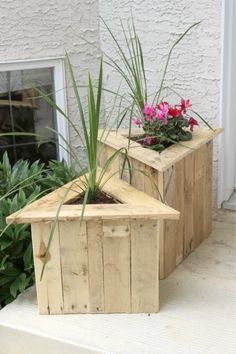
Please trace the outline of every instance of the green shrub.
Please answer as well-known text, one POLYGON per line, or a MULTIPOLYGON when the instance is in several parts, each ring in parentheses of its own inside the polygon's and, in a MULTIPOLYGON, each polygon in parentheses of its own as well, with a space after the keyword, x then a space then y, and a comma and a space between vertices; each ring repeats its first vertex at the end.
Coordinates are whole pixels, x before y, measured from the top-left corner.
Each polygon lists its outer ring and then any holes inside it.
POLYGON ((12 168, 6 152, 0 164, 0 308, 14 300, 18 294, 28 287, 34 284, 34 274, 30 227, 28 224, 18 225, 6 225, 5 218, 31 202, 77 177, 77 173, 73 167, 68 167, 65 162, 51 161, 47 167, 38 161, 31 165, 26 161, 20 159, 12 168))

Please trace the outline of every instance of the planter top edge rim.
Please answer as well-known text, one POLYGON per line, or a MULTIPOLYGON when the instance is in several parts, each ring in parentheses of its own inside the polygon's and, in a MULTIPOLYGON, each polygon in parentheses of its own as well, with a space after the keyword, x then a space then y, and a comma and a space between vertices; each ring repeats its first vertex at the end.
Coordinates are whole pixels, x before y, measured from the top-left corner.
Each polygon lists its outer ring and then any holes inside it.
MULTIPOLYGON (((180 213, 176 211, 168 210, 166 208, 160 209, 159 208, 147 207, 143 205, 139 205, 135 206, 127 204, 100 204, 92 205, 92 204, 86 206, 84 214, 83 221, 96 220, 107 220, 130 219, 148 219, 153 220, 173 219, 175 220, 179 218, 180 213)), ((25 223, 48 222, 53 222, 57 214, 57 207, 52 207, 47 209, 38 211, 27 210, 18 216, 13 214, 12 216, 7 217, 7 224, 18 223, 25 223)), ((67 222, 81 219, 82 205, 63 205, 59 214, 57 221, 67 221, 67 222)))
MULTIPOLYGON (((136 216, 144 214, 148 219, 148 213, 152 217, 158 219, 157 215, 158 213, 167 219, 179 219, 179 212, 158 200, 151 197, 135 188, 126 182, 119 179, 113 176, 107 182, 101 189, 115 199, 120 201, 121 204, 112 204, 114 205, 121 205, 125 206, 123 211, 129 208, 131 216, 133 212, 136 216), (153 209, 153 211, 145 212, 144 208, 148 209, 147 206, 153 209)), ((63 204, 60 208, 60 213, 62 213, 63 211, 64 218, 73 216, 72 209, 79 211, 82 205, 65 205, 65 203, 75 198, 81 191, 79 190, 81 183, 81 176, 45 196, 28 205, 22 209, 10 215, 6 219, 7 223, 11 224, 16 223, 26 223, 31 221, 27 221, 29 216, 35 219, 38 215, 46 210, 54 209, 54 214, 50 216, 50 220, 53 220, 57 214, 55 210, 57 211, 61 203, 66 190, 71 189, 72 184, 79 183, 73 188, 78 190, 70 190, 66 198, 63 200, 63 204)), ((93 207, 96 211, 96 204, 92 204, 85 206, 88 211, 93 207)), ((111 204, 99 204, 105 209, 111 209, 111 204)), ((109 176, 109 172, 104 175, 104 180, 109 176)), ((78 214, 74 217, 78 219, 79 215, 78 214)), ((60 220, 60 214, 59 215, 58 220, 60 220)))
MULTIPOLYGON (((225 130, 222 128, 214 128, 214 132, 209 128, 197 128, 193 133, 193 138, 189 141, 178 143, 172 145, 160 153, 143 147, 139 144, 135 142, 130 143, 133 145, 129 148, 129 156, 144 163, 149 166, 161 172, 163 172, 169 168, 181 159, 185 157, 205 144, 212 140, 217 136, 225 130)), ((110 131, 106 139, 103 143, 108 146, 115 149, 126 148, 127 150, 128 145, 128 141, 127 137, 128 133, 128 129, 119 129, 118 131, 114 130, 110 131)), ((140 130, 136 128, 132 130, 134 135, 140 134, 140 130)), ((102 131, 101 129, 100 135, 102 131)))

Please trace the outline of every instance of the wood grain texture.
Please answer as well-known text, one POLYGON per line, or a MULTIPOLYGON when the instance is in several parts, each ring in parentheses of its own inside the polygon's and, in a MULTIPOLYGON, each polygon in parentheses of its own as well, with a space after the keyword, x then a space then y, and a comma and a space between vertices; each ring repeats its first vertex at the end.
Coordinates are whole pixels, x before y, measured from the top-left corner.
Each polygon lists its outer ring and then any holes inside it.
POLYGON ((194 210, 193 206, 194 188, 194 152, 185 158, 184 169, 184 207, 183 220, 184 236, 183 234, 184 241, 183 245, 184 249, 183 250, 184 258, 188 256, 194 249, 194 242, 193 244, 194 236, 194 231, 193 218, 194 210))
POLYGON ((64 313, 86 313, 90 311, 89 304, 88 264, 87 245, 87 237, 86 224, 84 221, 80 226, 80 221, 69 221, 65 222, 59 222, 60 242, 61 271, 62 275, 62 283, 64 303, 64 313))
MULTIPOLYGON (((159 202, 157 204, 153 198, 155 204, 153 207, 151 202, 144 205, 145 197, 144 200, 140 200, 137 194, 134 193, 132 203, 128 204, 103 204, 87 205, 84 212, 83 219, 85 221, 96 219, 110 220, 122 219, 127 217, 127 215, 132 218, 141 218, 145 217, 148 219, 179 219, 179 212, 159 202)), ((9 221, 12 217, 14 223, 33 223, 41 221, 46 222, 53 221, 57 214, 58 208, 57 206, 44 209, 39 209, 38 211, 32 210, 27 210, 23 212, 18 216, 13 216, 7 220, 9 221)), ((58 221, 71 221, 81 219, 83 205, 64 205, 61 209, 58 217, 58 221)))
POLYGON ((42 279, 40 279, 46 250, 51 232, 51 223, 42 223, 35 223, 31 225, 33 249, 35 273, 37 293, 38 305, 40 314, 59 314, 64 312, 64 307, 61 272, 60 246, 58 226, 56 227, 51 244, 48 258, 42 279))
POLYGON ((130 230, 127 222, 123 223, 123 222, 118 223, 114 226, 104 221, 103 226, 104 230, 103 245, 104 273, 104 289, 105 311, 107 313, 131 312, 130 273, 131 262, 130 255, 130 230), (123 230, 128 230, 124 236, 123 230), (110 228, 110 232, 108 232, 108 228, 110 228))
MULTIPOLYGON (((168 205, 180 212, 180 217, 178 223, 169 219, 164 221, 160 222, 160 278, 162 279, 168 276, 184 258, 188 256, 202 241, 208 237, 212 229, 212 159, 212 142, 215 137, 222 132, 222 129, 215 129, 214 132, 206 127, 194 130, 193 139, 183 144, 175 144, 160 153, 143 148, 137 143, 132 141, 130 146, 129 155, 130 160, 133 166, 137 166, 132 183, 134 187, 156 199, 160 199, 160 194, 168 205), (156 183, 160 193, 153 187, 152 180, 156 183), (145 176, 137 170, 144 171, 145 176)), ((110 133, 106 142, 106 147, 116 148, 116 146, 126 146, 128 141, 127 137, 128 133, 127 129, 122 129, 117 133, 110 133)), ((149 204, 148 200, 141 196, 143 203, 149 204)), ((120 195, 125 200, 126 193, 125 192, 120 195)), ((133 135, 140 133, 140 131, 134 130, 133 135)), ((110 192, 116 191, 115 185, 110 192)))
POLYGON ((204 145, 197 150, 194 155, 194 182, 193 205, 193 216, 194 234, 193 247, 194 249, 201 243, 203 231, 204 207, 205 203, 204 201, 205 197, 204 193, 205 187, 204 188, 205 180, 205 160, 206 146, 204 145))
POLYGON ((104 281, 103 248, 103 235, 102 220, 92 220, 87 222, 87 230, 88 252, 88 258, 89 280, 89 295, 90 305, 89 309, 91 313, 103 313, 105 309, 104 304, 104 281))
MULTIPOLYGON (((87 205, 84 213, 83 220, 89 220, 95 218, 109 219, 112 218, 124 218, 127 214, 135 218, 144 216, 148 218, 162 218, 179 219, 179 212, 142 192, 138 190, 129 184, 106 172, 103 177, 102 181, 106 181, 102 189, 106 193, 121 203, 119 204, 107 205, 105 204, 87 205)), ((81 186, 85 177, 82 177, 64 186, 33 203, 21 210, 11 215, 6 218, 7 223, 29 223, 41 221, 47 221, 54 220, 57 215, 57 220, 75 220, 81 217, 83 205, 69 205, 67 204, 61 205, 62 201, 67 202, 76 198, 81 192, 81 186), (60 212, 58 216, 58 209, 60 205, 60 212), (69 194, 65 196, 65 191, 69 194)))
POLYGON ((148 222, 144 219, 139 221, 132 220, 131 223, 131 274, 132 312, 142 313, 153 312, 159 312, 159 237, 158 233, 157 222, 148 222))
POLYGON ((204 193, 204 212, 202 241, 208 237, 212 231, 212 210, 213 206, 212 199, 213 177, 213 142, 211 141, 206 144, 206 152, 205 161, 206 170, 205 174, 204 193))
MULTIPOLYGON (((171 146, 160 153, 158 153, 152 150, 143 148, 141 145, 133 141, 131 142, 129 152, 129 156, 132 158, 150 166, 159 171, 162 172, 191 153, 192 151, 197 149, 208 142, 212 140, 223 131, 223 128, 217 128, 213 131, 208 128, 199 128, 194 131, 192 140, 184 142, 184 144, 176 144, 171 146)), ((121 129, 117 132, 111 131, 108 136, 105 143, 108 146, 116 149, 128 146, 128 138, 127 140, 128 133, 128 129, 121 129)), ((132 135, 134 136, 140 134, 140 130, 132 129, 132 135)))

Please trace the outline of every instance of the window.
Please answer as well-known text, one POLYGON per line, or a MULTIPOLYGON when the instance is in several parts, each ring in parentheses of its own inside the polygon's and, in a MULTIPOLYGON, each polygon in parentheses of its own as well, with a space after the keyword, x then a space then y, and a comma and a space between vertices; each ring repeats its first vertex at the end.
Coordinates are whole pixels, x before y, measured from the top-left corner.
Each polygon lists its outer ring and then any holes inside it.
POLYGON ((47 103, 38 93, 35 89, 36 87, 45 93, 50 95, 61 108, 65 111, 65 97, 64 86, 63 63, 63 59, 53 59, 51 60, 45 60, 26 62, 5 63, 0 65, 0 134, 11 133, 9 132, 30 133, 30 135, 0 136, 0 159, 2 159, 3 153, 7 151, 12 164, 22 158, 33 162, 39 159, 46 163, 52 159, 64 159, 68 162, 69 158, 66 152, 66 145, 63 138, 68 139, 68 128, 67 123, 64 118, 47 103), (59 135, 54 133, 54 130, 58 131, 59 135))

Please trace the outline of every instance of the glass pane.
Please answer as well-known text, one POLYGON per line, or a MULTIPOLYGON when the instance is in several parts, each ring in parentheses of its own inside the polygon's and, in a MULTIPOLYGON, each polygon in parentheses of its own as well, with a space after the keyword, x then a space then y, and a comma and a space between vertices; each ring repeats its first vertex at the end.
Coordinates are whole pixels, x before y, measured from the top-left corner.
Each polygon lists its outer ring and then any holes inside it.
MULTIPOLYGON (((9 89, 9 73, 7 72, 3 72, 5 73, 0 73, 0 134, 8 133, 12 132, 12 117, 9 102, 10 104, 9 89)), ((14 158, 14 149, 8 147, 13 145, 14 141, 13 137, 9 136, 1 136, 0 139, 0 158, 1 160, 5 149, 8 149, 9 155, 13 160, 14 158)))
POLYGON ((2 78, 0 89, 0 132, 10 132, 31 133, 28 135, 19 135, 9 139, 4 138, 0 143, 1 150, 9 145, 13 147, 13 156, 10 157, 12 163, 21 158, 26 159, 32 162, 38 159, 46 163, 50 160, 57 158, 57 142, 56 135, 46 127, 56 130, 55 117, 55 113, 53 109, 35 89, 39 89, 54 99, 54 91, 53 68, 41 68, 43 69, 13 71, 4 73, 0 73, 2 78))

